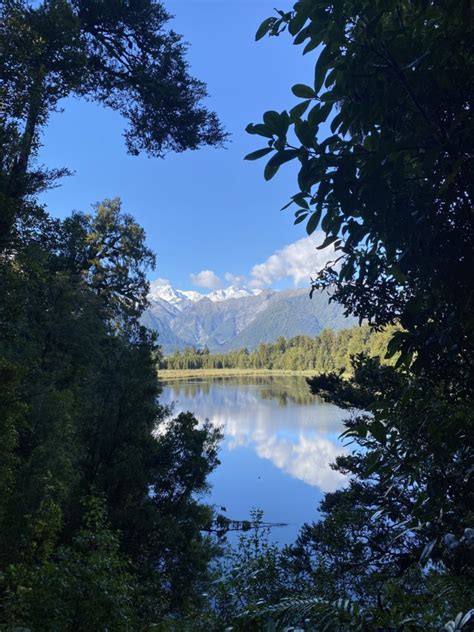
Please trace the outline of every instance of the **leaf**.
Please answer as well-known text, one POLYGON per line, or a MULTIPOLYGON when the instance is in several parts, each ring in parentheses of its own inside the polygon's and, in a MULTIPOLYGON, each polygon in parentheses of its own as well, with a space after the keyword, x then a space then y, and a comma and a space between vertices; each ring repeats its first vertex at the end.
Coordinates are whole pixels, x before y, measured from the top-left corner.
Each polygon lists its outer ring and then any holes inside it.
POLYGON ((371 516, 371 520, 373 521, 375 521, 379 518, 384 514, 385 510, 384 508, 378 510, 371 516))
POLYGON ((277 18, 273 17, 271 17, 266 19, 262 22, 258 28, 255 36, 255 40, 257 41, 263 38, 274 24, 277 20, 277 18))
POLYGON ((312 88, 304 84, 296 84, 291 89, 294 95, 301 98, 308 99, 313 99, 316 95, 312 88))
POLYGON ((263 124, 254 124, 250 123, 245 129, 246 132, 253 135, 259 135, 268 138, 273 139, 273 133, 269 130, 267 126, 263 124))
POLYGON ((427 543, 424 548, 422 552, 419 560, 421 565, 424 565, 430 559, 432 551, 437 542, 437 538, 434 538, 434 539, 427 543))
POLYGON ((265 168, 264 173, 264 177, 267 181, 273 178, 276 173, 281 165, 293 159, 297 154, 297 150, 284 150, 277 153, 270 159, 265 168))
POLYGON ((310 40, 307 44, 303 50, 303 55, 304 55, 313 50, 320 44, 319 39, 313 37, 310 40))
POLYGON ((312 147, 315 140, 315 135, 314 131, 310 125, 306 120, 295 122, 294 130, 296 135, 298 139, 304 147, 312 147))
POLYGON ((312 109, 308 116, 308 122, 312 127, 316 127, 320 123, 326 120, 331 111, 333 106, 330 102, 322 106, 318 105, 313 108, 312 109))
POLYGON ((281 113, 272 110, 264 113, 263 118, 266 129, 270 130, 274 134, 278 135, 280 137, 285 137, 290 123, 290 119, 288 114, 285 110, 281 113))
POLYGON ((323 50, 319 56, 315 66, 314 90, 317 94, 323 85, 325 77, 327 73, 331 59, 332 51, 330 47, 326 46, 323 50))
POLYGON ((271 147, 267 147, 259 150, 257 150, 248 154, 244 157, 244 160, 247 160, 251 161, 256 160, 266 155, 272 151, 274 151, 275 150, 271 147))
POLYGON ((282 207, 281 208, 280 210, 282 211, 287 209, 287 208, 293 204, 294 204, 294 200, 290 200, 289 202, 282 207))
POLYGON ((336 94, 334 90, 333 91, 329 91, 322 94, 320 98, 322 102, 331 103, 333 103, 339 101, 340 99, 339 95, 336 94))
POLYGON ((302 12, 297 12, 294 16, 290 21, 288 28, 290 35, 294 36, 302 29, 307 19, 307 15, 302 12))
POLYGON ((311 36, 310 35, 310 29, 308 25, 307 27, 303 28, 296 36, 294 39, 293 43, 294 45, 298 45, 302 43, 306 39, 311 36))
POLYGON ((302 208, 308 210, 309 210, 309 205, 306 199, 307 196, 303 193, 299 193, 293 196, 292 195, 292 200, 302 208))
POLYGON ((311 102, 311 100, 306 100, 302 102, 297 104, 297 105, 290 109, 290 118, 292 122, 293 122, 301 117, 307 109, 311 102))
POLYGON ((327 236, 323 243, 317 247, 318 250, 322 250, 329 246, 329 245, 333 243, 338 239, 337 235, 329 235, 331 236, 327 236))
POLYGON ((295 218, 294 225, 296 225, 304 221, 306 218, 308 214, 308 212, 305 212, 302 214, 295 218))
POLYGON ((317 228, 319 224, 321 216, 321 210, 317 210, 312 213, 310 219, 309 219, 306 227, 306 231, 308 235, 311 235, 317 228))
POLYGON ((383 423, 379 421, 374 421, 369 428, 370 432, 374 438, 381 443, 385 444, 386 440, 387 429, 383 423))
POLYGON ((333 119, 331 123, 330 128, 332 133, 335 134, 343 119, 343 113, 339 112, 333 119))
POLYGON ((276 165, 270 161, 269 161, 265 167, 264 172, 264 179, 267 181, 271 180, 278 171, 280 165, 276 165))

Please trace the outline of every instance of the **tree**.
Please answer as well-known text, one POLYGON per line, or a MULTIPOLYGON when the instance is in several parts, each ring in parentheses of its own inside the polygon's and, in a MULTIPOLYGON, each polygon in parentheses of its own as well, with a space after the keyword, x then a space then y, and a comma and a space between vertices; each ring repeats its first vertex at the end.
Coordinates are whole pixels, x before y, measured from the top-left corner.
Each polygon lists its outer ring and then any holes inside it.
POLYGON ((167 412, 159 403, 160 388, 156 374, 157 338, 140 324, 148 293, 147 270, 154 265, 154 255, 146 245, 144 231, 114 198, 96 205, 93 214, 75 213, 63 221, 51 219, 37 201, 37 194, 67 171, 50 171, 35 164, 42 130, 50 115, 69 94, 92 99, 120 112, 128 120, 127 147, 132 154, 143 150, 154 156, 221 143, 224 135, 215 115, 202 104, 206 88, 188 74, 181 37, 165 29, 169 17, 161 4, 152 0, 48 0, 33 4, 23 0, 7 0, 0 4, 0 407, 0 627, 41 630, 142 629, 168 616, 179 617, 186 605, 200 601, 200 584, 215 548, 201 532, 212 520, 212 510, 194 496, 205 490, 206 477, 217 464, 218 432, 187 414, 163 426, 167 412), (176 477, 168 477, 171 462, 176 477))
POLYGON ((139 324, 147 284, 144 271, 151 260, 142 229, 127 215, 121 212, 119 203, 107 201, 98 206, 95 217, 76 214, 60 223, 45 217, 32 233, 23 235, 21 249, 0 268, 2 290, 0 353, 2 360, 2 423, 0 427, 0 444, 2 449, 0 515, 0 625, 13 621, 53 630, 56 619, 44 620, 44 611, 70 596, 55 629, 92 629, 109 616, 110 626, 123 610, 113 605, 125 598, 123 607, 134 620, 148 624, 171 613, 175 616, 200 599, 200 586, 215 548, 201 533, 212 519, 212 510, 194 496, 206 490, 206 477, 217 464, 217 447, 221 434, 187 413, 164 425, 165 411, 157 400, 160 392, 154 357, 156 338, 139 324), (104 551, 83 550, 82 530, 90 501, 100 496, 104 514, 104 551), (87 583, 108 592, 103 601, 91 601, 91 612, 79 614, 72 596, 82 591, 87 583), (128 592, 128 574, 136 588, 128 592), (110 569, 118 571, 116 578, 106 576, 110 569), (39 581, 41 592, 32 588, 39 581))
MULTIPOLYGON (((327 515, 305 543, 318 551, 316 566, 321 572, 328 549, 333 551, 327 572, 351 581, 351 569, 343 570, 336 556, 331 525, 349 542, 347 556, 357 562, 357 551, 374 541, 380 529, 389 535, 376 559, 386 573, 394 572, 397 589, 390 594, 396 613, 413 611, 406 582, 413 572, 430 561, 435 584, 424 586, 422 625, 439 627, 452 613, 449 600, 441 601, 441 583, 448 582, 452 604, 472 603, 472 478, 474 458, 472 297, 473 279, 469 271, 474 242, 472 224, 472 95, 472 31, 468 2, 330 1, 301 0, 289 11, 263 21, 256 38, 288 31, 296 44, 305 44, 304 53, 318 49, 313 85, 296 84, 291 91, 303 101, 287 112, 266 111, 261 124, 249 125, 246 131, 268 139, 268 146, 247 156, 252 160, 271 154, 263 175, 270 180, 284 162, 299 161, 298 189, 289 203, 298 206, 295 223, 305 222, 310 235, 320 226, 326 237, 320 247, 334 246, 336 259, 316 275, 312 288, 332 288, 332 298, 342 303, 348 312, 378 329, 394 323, 386 356, 395 360, 395 369, 359 355, 354 358, 352 377, 347 381, 336 371, 309 379, 312 392, 351 411, 343 436, 356 443, 353 455, 338 459, 334 467, 350 476, 353 487, 323 501, 327 515), (351 526, 339 520, 346 506, 371 518, 367 533, 350 534, 351 526), (442 607, 436 613, 429 600, 433 590, 442 607)), ((387 597, 387 587, 375 580, 376 590, 387 597)), ((363 587, 364 599, 370 596, 370 582, 363 587)), ((376 544, 369 546, 370 556, 377 553, 376 544)))
POLYGON ((266 111, 263 123, 248 126, 247 132, 265 137, 269 146, 247 156, 249 160, 272 154, 265 170, 265 179, 271 179, 285 161, 299 161, 298 192, 289 203, 297 206, 296 223, 305 221, 309 235, 320 226, 326 237, 321 247, 334 244, 338 265, 331 263, 317 277, 313 287, 335 286, 334 299, 342 303, 348 312, 379 326, 398 321, 407 331, 397 339, 407 359, 445 374, 448 368, 468 381, 472 376, 473 329, 471 316, 473 289, 471 270, 473 246, 472 208, 473 194, 473 123, 471 106, 473 94, 470 3, 466 1, 426 2, 375 1, 341 2, 303 0, 296 3, 293 10, 265 20, 257 33, 257 40, 265 34, 276 35, 287 29, 298 46, 304 44, 304 52, 319 51, 312 85, 296 84, 291 91, 303 101, 287 112, 266 111))
POLYGON ((4 606, 8 629, 31 628, 40 632, 54 630, 71 630, 84 631, 106 629, 112 625, 114 629, 126 632, 135 629, 138 624, 134 602, 137 598, 137 586, 131 573, 128 560, 121 555, 118 534, 112 531, 107 523, 104 503, 100 498, 92 497, 85 502, 83 523, 70 544, 59 547, 54 559, 28 560, 9 568, 4 581, 7 585, 7 595, 4 606))
POLYGON ((62 99, 72 94, 99 102, 121 113, 129 121, 125 136, 128 151, 133 154, 143 151, 155 156, 162 156, 168 151, 180 151, 221 143, 225 136, 215 115, 201 103, 206 95, 205 85, 190 76, 185 58, 186 48, 178 34, 166 28, 170 17, 161 3, 154 0, 105 0, 44 0, 35 7, 25 0, 5 0, 0 7, 0 74, 2 81, 0 93, 0 140, 1 146, 0 175, 1 212, 0 233, 3 248, 11 238, 16 218, 28 211, 23 203, 27 197, 47 186, 66 171, 47 171, 31 165, 38 148, 41 130, 62 99))

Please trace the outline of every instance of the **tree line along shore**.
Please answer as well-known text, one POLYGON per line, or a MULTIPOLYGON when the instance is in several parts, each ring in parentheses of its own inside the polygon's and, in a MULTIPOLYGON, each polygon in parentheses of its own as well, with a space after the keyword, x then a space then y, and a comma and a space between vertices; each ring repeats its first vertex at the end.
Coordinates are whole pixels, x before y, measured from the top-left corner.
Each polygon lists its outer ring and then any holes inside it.
POLYGON ((281 336, 273 343, 262 343, 252 352, 246 348, 218 353, 211 353, 208 348, 199 349, 190 347, 167 356, 160 357, 158 363, 159 373, 162 378, 182 378, 198 374, 202 377, 262 374, 286 374, 311 375, 329 371, 334 371, 349 374, 351 370, 351 357, 361 354, 371 357, 378 357, 384 362, 390 362, 384 359, 388 343, 395 327, 388 327, 379 332, 371 330, 367 325, 350 327, 336 332, 328 329, 315 337, 300 335, 287 340, 281 336))

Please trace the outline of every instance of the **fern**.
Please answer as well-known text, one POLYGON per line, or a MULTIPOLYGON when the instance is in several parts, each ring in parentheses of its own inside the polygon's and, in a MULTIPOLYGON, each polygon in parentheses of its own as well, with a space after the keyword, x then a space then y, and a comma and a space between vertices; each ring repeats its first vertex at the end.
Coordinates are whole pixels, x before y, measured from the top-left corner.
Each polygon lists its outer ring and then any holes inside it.
POLYGON ((357 604, 347 599, 341 598, 333 602, 328 602, 317 597, 301 598, 291 598, 282 599, 279 603, 254 610, 248 610, 242 614, 242 618, 253 619, 273 619, 277 625, 276 630, 286 630, 290 626, 305 625, 305 629, 316 629, 306 627, 313 622, 317 623, 318 632, 327 632, 345 629, 357 631, 366 629, 366 624, 370 618, 366 612, 357 604))
POLYGON ((317 597, 301 598, 291 597, 282 600, 276 604, 245 611, 241 616, 244 620, 252 620, 259 619, 267 623, 268 629, 285 632, 304 630, 310 632, 367 632, 371 630, 389 630, 393 632, 401 632, 411 630, 430 630, 438 632, 450 632, 467 631, 472 629, 471 625, 474 617, 474 609, 464 613, 460 612, 453 620, 449 621, 441 628, 427 626, 425 622, 411 617, 395 622, 396 618, 389 608, 379 604, 377 616, 375 611, 365 609, 348 599, 341 598, 331 603, 317 597))

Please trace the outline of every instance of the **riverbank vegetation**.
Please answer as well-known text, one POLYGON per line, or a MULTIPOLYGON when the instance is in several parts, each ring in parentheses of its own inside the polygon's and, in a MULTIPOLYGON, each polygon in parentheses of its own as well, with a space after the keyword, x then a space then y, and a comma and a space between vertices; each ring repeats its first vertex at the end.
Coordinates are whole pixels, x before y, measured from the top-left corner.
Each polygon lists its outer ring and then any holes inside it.
POLYGON ((371 330, 369 326, 355 327, 339 331, 325 330, 317 337, 299 336, 286 340, 281 336, 273 343, 261 343, 253 352, 243 349, 221 353, 210 353, 208 349, 187 348, 160 359, 159 366, 163 376, 170 375, 169 371, 184 371, 201 370, 213 373, 232 370, 251 371, 277 371, 304 372, 312 374, 330 371, 340 371, 347 374, 351 368, 351 357, 362 353, 372 357, 384 358, 387 351, 387 345, 394 332, 394 328, 390 327, 380 332, 371 330))
POLYGON ((190 379, 194 378, 198 379, 215 378, 241 378, 245 377, 254 378, 269 376, 310 376, 314 375, 314 371, 309 370, 305 371, 299 371, 271 369, 247 369, 235 368, 213 369, 197 369, 164 369, 159 371, 159 378, 164 381, 182 379, 190 379))

